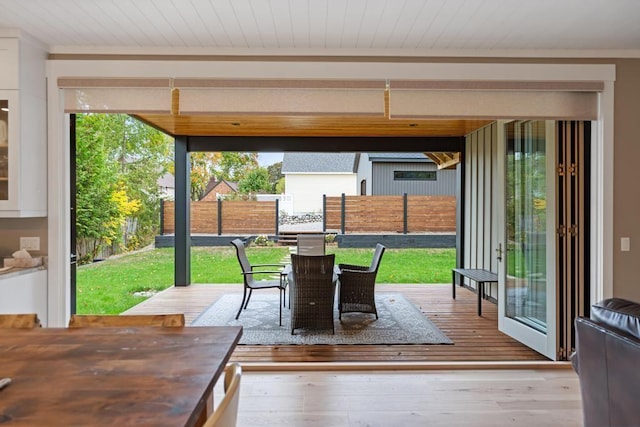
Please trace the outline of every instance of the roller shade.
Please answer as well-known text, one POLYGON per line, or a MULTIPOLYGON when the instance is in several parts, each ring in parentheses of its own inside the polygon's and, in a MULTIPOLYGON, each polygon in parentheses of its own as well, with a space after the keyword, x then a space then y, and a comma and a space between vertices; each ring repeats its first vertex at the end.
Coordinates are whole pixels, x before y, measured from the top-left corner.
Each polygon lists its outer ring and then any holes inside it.
POLYGON ((474 81, 334 80, 275 79, 267 80, 231 79, 153 78, 89 78, 70 77, 58 79, 58 85, 65 91, 65 112, 98 112, 196 115, 200 114, 312 115, 333 115, 386 117, 393 119, 447 118, 466 119, 532 119, 587 120, 597 119, 598 107, 598 93, 604 89, 603 82, 522 81, 474 81), (387 92, 388 105, 384 105, 387 92))
POLYGON ((390 81, 390 118, 449 118, 472 119, 551 119, 592 120, 597 119, 598 105, 598 94, 604 87, 603 82, 470 82, 390 81))
POLYGON ((384 116, 385 112, 384 94, 386 86, 386 81, 305 80, 238 80, 176 79, 174 83, 179 90, 179 115, 196 114, 256 114, 267 115, 271 114, 288 115, 347 115, 384 116))
POLYGON ((94 79, 72 78, 60 78, 57 85, 64 90, 64 108, 67 113, 85 112, 116 113, 138 113, 167 114, 171 112, 171 79, 94 79))

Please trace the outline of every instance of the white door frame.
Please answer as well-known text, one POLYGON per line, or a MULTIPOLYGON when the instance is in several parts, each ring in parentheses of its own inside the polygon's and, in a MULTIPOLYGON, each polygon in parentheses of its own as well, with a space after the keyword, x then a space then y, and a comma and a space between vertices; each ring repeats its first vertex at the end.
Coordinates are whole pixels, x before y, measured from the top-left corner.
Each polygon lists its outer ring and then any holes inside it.
POLYGON ((47 61, 48 95, 48 247, 49 261, 48 278, 49 326, 65 326, 68 320, 70 287, 69 256, 71 252, 69 237, 69 150, 68 120, 65 116, 63 93, 57 86, 58 77, 80 76, 89 78, 130 77, 241 78, 327 78, 350 79, 391 79, 493 81, 604 81, 604 90, 599 97, 599 118, 596 123, 593 141, 591 189, 592 193, 591 268, 592 302, 612 295, 613 260, 613 133, 615 64, 524 64, 476 63, 318 62, 309 61, 291 62, 265 61, 186 61, 178 59, 160 62, 151 60, 105 60, 59 59, 47 61))
POLYGON ((555 172, 556 150, 556 122, 548 119, 545 124, 546 138, 546 182, 547 190, 546 207, 547 211, 546 220, 546 264, 547 268, 546 275, 547 290, 546 295, 546 333, 540 332, 506 316, 507 294, 506 284, 508 252, 508 245, 506 241, 506 217, 505 213, 506 201, 505 195, 506 181, 506 152, 505 121, 498 121, 497 138, 497 195, 501 207, 493 214, 498 214, 498 240, 502 245, 503 251, 501 262, 498 263, 498 329, 508 335, 553 360, 557 358, 556 267, 556 176, 555 172))

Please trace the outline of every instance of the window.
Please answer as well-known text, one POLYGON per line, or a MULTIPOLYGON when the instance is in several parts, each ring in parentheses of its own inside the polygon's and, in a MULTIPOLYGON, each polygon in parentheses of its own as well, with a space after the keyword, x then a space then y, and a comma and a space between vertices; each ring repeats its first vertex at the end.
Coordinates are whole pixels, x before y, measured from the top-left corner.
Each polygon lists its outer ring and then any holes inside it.
POLYGON ((433 181, 437 180, 436 171, 394 171, 394 180, 404 180, 427 181, 433 181))

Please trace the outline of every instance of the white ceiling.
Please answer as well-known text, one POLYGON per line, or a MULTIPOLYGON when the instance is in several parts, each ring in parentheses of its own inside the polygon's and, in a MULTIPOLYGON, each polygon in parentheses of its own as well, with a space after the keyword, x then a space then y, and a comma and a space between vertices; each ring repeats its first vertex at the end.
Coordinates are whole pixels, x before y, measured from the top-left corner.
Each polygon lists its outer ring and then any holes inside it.
POLYGON ((162 49, 177 53, 195 51, 292 51, 296 53, 310 50, 373 52, 421 52, 426 54, 453 52, 488 54, 512 50, 543 51, 573 50, 588 51, 619 51, 624 56, 640 56, 640 0, 317 0, 0 0, 0 28, 21 29, 47 44, 52 52, 158 51, 162 49))

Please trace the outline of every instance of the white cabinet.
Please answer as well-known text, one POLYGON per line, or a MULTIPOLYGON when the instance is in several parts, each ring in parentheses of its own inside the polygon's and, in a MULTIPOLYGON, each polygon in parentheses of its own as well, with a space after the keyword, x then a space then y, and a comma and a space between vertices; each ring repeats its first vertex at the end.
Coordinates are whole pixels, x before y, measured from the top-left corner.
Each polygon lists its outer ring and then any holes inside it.
POLYGON ((47 325, 48 314, 47 309, 47 271, 44 269, 37 269, 30 271, 23 271, 12 273, 6 273, 0 276, 0 313, 6 314, 27 313, 37 313, 39 318, 43 325, 47 325))
POLYGON ((46 53, 36 45, 24 40, 15 38, 4 38, 0 37, 0 57, 2 65, 0 73, 0 217, 31 217, 46 216, 47 211, 46 160, 46 86, 45 71, 46 53))

